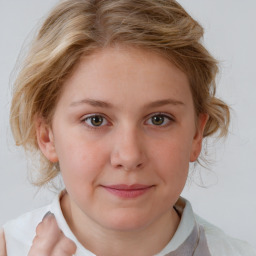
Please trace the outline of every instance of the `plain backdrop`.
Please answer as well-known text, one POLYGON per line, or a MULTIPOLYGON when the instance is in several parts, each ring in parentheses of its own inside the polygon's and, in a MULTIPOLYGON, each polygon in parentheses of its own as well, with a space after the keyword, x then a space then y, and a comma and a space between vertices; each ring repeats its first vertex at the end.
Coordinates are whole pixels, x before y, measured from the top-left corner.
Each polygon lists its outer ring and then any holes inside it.
MULTIPOLYGON (((210 146, 208 150, 214 163, 209 170, 199 168, 201 175, 197 171, 187 185, 182 195, 190 200, 196 213, 223 229, 228 234, 247 241, 256 248, 256 169, 254 161, 256 157, 256 81, 255 77, 256 69, 255 61, 256 57, 256 0, 180 0, 179 1, 193 17, 201 23, 205 29, 204 43, 209 50, 220 62, 220 73, 217 80, 218 88, 218 95, 232 107, 232 120, 229 137, 226 141, 209 141, 210 146), (202 187, 201 177, 206 188, 202 187)), ((44 189, 39 191, 27 182, 27 164, 24 152, 14 146, 8 122, 9 109, 11 98, 11 91, 10 87, 13 80, 12 72, 21 48, 27 45, 23 40, 29 41, 38 24, 56 2, 56 0, 0 0, 0 227, 7 221, 25 212, 50 202, 54 194, 44 189)))

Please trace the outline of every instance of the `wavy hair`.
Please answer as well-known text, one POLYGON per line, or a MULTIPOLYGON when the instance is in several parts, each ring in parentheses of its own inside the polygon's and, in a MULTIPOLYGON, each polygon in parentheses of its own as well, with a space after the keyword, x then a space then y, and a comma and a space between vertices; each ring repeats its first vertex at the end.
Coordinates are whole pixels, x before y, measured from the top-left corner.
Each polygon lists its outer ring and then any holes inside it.
POLYGON ((96 50, 116 44, 125 44, 157 52, 167 58, 185 73, 188 77, 193 98, 196 114, 207 113, 209 117, 204 133, 204 138, 216 133, 221 137, 227 134, 229 122, 229 107, 222 101, 215 96, 216 87, 215 78, 218 71, 217 61, 210 54, 200 42, 204 32, 200 24, 187 13, 180 4, 173 0, 66 0, 59 3, 50 13, 40 29, 33 42, 15 82, 11 110, 10 121, 13 134, 17 145, 22 145, 26 151, 38 154, 40 159, 38 170, 40 174, 35 184, 42 185, 53 179, 59 173, 59 167, 46 159, 38 147, 36 136, 35 117, 39 114, 50 124, 57 102, 62 90, 62 83, 72 71, 82 56, 92 55, 96 50))

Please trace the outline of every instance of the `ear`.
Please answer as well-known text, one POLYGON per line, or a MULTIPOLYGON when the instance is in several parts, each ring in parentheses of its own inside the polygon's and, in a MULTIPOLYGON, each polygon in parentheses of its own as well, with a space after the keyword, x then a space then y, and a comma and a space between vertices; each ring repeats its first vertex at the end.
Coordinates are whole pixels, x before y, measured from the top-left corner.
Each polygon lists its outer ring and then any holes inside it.
POLYGON ((52 131, 51 127, 47 124, 43 118, 37 118, 36 121, 36 133, 38 145, 41 151, 48 160, 52 162, 58 162, 58 159, 57 154, 55 149, 53 132, 52 131))
POLYGON ((209 117, 209 115, 207 114, 201 113, 203 114, 199 114, 197 122, 196 131, 195 135, 193 139, 193 143, 190 158, 190 162, 192 162, 196 161, 200 154, 202 147, 202 143, 204 130, 209 117))

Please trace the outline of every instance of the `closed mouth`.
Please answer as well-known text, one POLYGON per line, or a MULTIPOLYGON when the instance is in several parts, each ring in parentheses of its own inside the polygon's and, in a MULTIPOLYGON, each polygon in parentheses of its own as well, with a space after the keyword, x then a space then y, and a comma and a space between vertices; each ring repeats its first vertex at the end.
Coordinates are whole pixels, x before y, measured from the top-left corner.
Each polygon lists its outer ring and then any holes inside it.
POLYGON ((144 194, 148 191, 153 187, 154 187, 153 185, 135 184, 130 185, 124 184, 117 184, 113 185, 101 186, 104 188, 110 193, 122 198, 135 198, 140 196, 144 194))

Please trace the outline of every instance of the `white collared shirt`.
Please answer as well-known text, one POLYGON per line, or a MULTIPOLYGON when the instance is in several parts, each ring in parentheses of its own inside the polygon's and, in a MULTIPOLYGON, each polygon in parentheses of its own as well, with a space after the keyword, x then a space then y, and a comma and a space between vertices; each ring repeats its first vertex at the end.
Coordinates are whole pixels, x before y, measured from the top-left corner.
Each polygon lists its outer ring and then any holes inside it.
MULTIPOLYGON (((167 245, 156 256, 174 256, 178 255, 185 256, 206 256, 210 255, 215 256, 256 256, 255 250, 246 243, 227 236, 223 231, 204 220, 194 214, 190 203, 185 198, 180 198, 175 205, 175 208, 181 217, 181 220, 177 229, 174 235, 167 245)), ((50 210, 55 215, 58 225, 65 235, 76 243, 77 249, 75 256, 96 256, 94 254, 82 246, 70 229, 62 213, 60 205, 60 199, 63 194, 63 191, 55 198, 51 204, 36 210, 27 213, 14 220, 7 223, 3 226, 5 235, 7 252, 7 256, 27 256, 29 250, 32 244, 35 234, 36 227, 41 221, 44 215, 50 210)))

